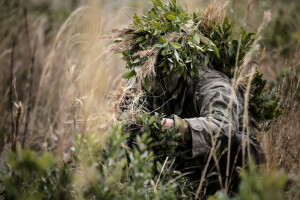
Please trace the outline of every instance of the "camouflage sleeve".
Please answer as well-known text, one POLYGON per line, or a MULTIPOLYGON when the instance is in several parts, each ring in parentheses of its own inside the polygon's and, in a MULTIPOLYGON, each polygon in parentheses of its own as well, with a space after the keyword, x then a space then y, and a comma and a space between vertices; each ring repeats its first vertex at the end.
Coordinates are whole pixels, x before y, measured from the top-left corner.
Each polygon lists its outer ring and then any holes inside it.
POLYGON ((232 135, 238 131, 239 124, 238 119, 238 101, 235 92, 232 92, 232 88, 229 80, 218 77, 218 78, 207 79, 201 82, 201 86, 197 91, 195 102, 196 107, 199 117, 195 118, 184 119, 187 123, 189 127, 190 131, 190 137, 184 136, 191 139, 192 147, 192 153, 194 157, 205 154, 209 152, 211 148, 211 137, 212 135, 215 139, 218 134, 221 137, 228 137, 231 128, 232 135), (232 110, 228 108, 231 103, 232 110))

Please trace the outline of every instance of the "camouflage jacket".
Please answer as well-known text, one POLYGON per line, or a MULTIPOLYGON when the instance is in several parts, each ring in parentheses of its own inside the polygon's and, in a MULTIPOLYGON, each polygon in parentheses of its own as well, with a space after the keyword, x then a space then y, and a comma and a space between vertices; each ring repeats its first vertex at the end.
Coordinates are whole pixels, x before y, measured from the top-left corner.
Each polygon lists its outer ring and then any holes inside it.
MULTIPOLYGON (((222 176, 224 179, 226 175, 226 166, 228 145, 229 137, 231 137, 230 172, 233 180, 231 185, 232 191, 236 190, 239 178, 236 169, 241 168, 243 160, 242 155, 242 146, 243 136, 246 145, 249 144, 249 150, 254 156, 256 161, 260 162, 262 153, 261 149, 255 138, 255 129, 251 120, 251 116, 247 115, 244 121, 244 106, 243 93, 240 91, 233 91, 230 80, 226 75, 207 66, 200 65, 198 66, 200 77, 192 77, 188 76, 186 81, 179 82, 176 90, 168 95, 149 95, 148 99, 150 110, 161 112, 168 116, 174 116, 175 128, 179 130, 181 134, 182 146, 177 159, 179 164, 177 168, 182 170, 189 169, 188 171, 193 171, 192 178, 199 182, 201 176, 202 168, 206 163, 206 159, 213 146, 212 139, 213 136, 215 143, 215 151, 222 176), (245 136, 248 130, 250 137, 245 136)), ((209 179, 208 177, 205 179, 217 184, 210 184, 210 194, 220 189, 219 185, 214 161, 211 161, 211 167, 207 176, 211 174, 216 177, 209 179)), ((244 162, 248 159, 244 157, 244 162)))
POLYGON ((241 133, 244 132, 249 131, 250 138, 251 142, 255 143, 255 130, 251 125, 253 124, 250 116, 245 116, 248 118, 246 122, 247 127, 243 128, 244 120, 244 101, 241 93, 233 90, 229 78, 222 73, 208 67, 200 65, 199 68, 200 77, 187 77, 187 80, 180 83, 177 90, 168 98, 156 96, 147 98, 150 103, 150 110, 155 110, 163 113, 167 115, 174 115, 175 122, 175 126, 182 134, 182 142, 185 144, 191 142, 192 148, 192 156, 196 157, 200 155, 209 153, 212 146, 212 140, 211 136, 216 137, 227 137, 230 135, 241 138, 241 133))

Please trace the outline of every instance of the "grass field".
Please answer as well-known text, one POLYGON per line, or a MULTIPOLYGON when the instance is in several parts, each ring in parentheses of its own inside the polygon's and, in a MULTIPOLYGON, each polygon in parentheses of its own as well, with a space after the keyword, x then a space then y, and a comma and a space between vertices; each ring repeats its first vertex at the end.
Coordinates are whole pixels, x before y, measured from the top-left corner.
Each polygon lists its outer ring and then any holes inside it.
MULTIPOLYGON (((76 143, 76 135, 80 134, 82 138, 91 134, 95 140, 102 144, 108 128, 116 122, 113 107, 108 97, 113 90, 124 81, 120 78, 125 69, 121 56, 109 53, 108 48, 108 42, 102 37, 110 34, 111 29, 124 26, 130 24, 135 13, 141 15, 152 3, 147 0, 86 0, 71 0, 67 1, 51 0, 27 0, 23 1, 13 0, 5 0, 0 2, 0 63, 1 67, 0 78, 0 112, 0 171, 6 172, 6 152, 13 147, 14 141, 18 141, 24 148, 36 151, 45 151, 54 153, 60 161, 73 162, 76 143)), ((287 175, 288 181, 284 189, 290 199, 300 199, 300 109, 299 101, 300 97, 299 82, 300 58, 300 1, 264 0, 260 1, 252 0, 244 1, 232 0, 228 2, 227 15, 235 21, 236 27, 243 26, 249 31, 257 31, 263 21, 264 13, 271 13, 270 23, 260 31, 261 40, 258 44, 263 53, 263 59, 257 56, 257 62, 261 62, 260 68, 269 84, 282 84, 280 89, 281 101, 289 112, 269 122, 271 127, 267 130, 262 129, 259 137, 266 153, 267 160, 265 170, 267 174, 275 170, 280 173, 287 175)), ((202 10, 210 1, 188 0, 182 3, 191 11, 202 10)), ((80 184, 88 183, 93 178, 89 175, 80 184)))

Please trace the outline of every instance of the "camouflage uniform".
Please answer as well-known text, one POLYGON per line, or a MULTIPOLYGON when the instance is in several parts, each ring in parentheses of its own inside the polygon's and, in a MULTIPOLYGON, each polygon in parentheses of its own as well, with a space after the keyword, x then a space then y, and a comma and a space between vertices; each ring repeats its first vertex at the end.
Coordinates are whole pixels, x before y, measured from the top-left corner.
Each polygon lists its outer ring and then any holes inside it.
MULTIPOLYGON (((191 172, 190 178, 195 181, 199 181, 201 176, 202 170, 206 163, 207 157, 212 147, 212 135, 217 142, 216 147, 216 154, 219 160, 218 164, 221 172, 223 185, 225 181, 227 156, 228 138, 231 134, 230 176, 231 178, 230 187, 231 191, 235 191, 239 180, 237 171, 242 165, 242 153, 241 147, 242 141, 243 121, 244 109, 242 92, 233 91, 230 79, 222 73, 204 65, 199 65, 200 78, 188 76, 186 82, 182 78, 178 80, 176 73, 172 73, 168 76, 157 76, 155 81, 156 83, 152 88, 156 91, 148 96, 149 109, 164 113, 168 116, 174 116, 175 128, 181 132, 181 138, 182 142, 180 154, 176 157, 178 162, 177 169, 185 171, 191 172), (228 104, 231 104, 232 109, 228 109, 228 104), (170 85, 171 87, 173 91, 168 91, 170 85)), ((220 189, 220 185, 218 181, 218 171, 212 158, 207 172, 206 181, 206 191, 211 194, 220 189)), ((250 131, 250 137, 244 136, 245 141, 249 140, 251 154, 253 154, 257 162, 261 162, 261 149, 255 139, 255 130, 252 126, 251 116, 249 116, 248 125, 244 130, 250 131)))

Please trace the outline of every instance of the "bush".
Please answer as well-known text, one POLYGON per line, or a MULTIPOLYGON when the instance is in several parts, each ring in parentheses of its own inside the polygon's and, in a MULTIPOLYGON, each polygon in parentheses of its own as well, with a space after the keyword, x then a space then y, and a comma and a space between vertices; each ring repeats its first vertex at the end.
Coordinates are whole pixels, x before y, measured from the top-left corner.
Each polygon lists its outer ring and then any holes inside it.
MULTIPOLYGON (((145 115, 139 121, 145 125, 145 131, 142 135, 133 133, 129 134, 124 134, 121 124, 113 127, 107 137, 106 143, 103 148, 99 148, 99 144, 89 136, 83 140, 82 146, 78 152, 76 164, 62 164, 51 154, 46 152, 42 153, 38 153, 27 150, 22 150, 19 145, 16 153, 8 152, 8 166, 11 172, 7 174, 1 174, 1 183, 3 187, 1 194, 5 199, 121 199, 194 199, 193 191, 195 190, 197 185, 192 185, 186 177, 182 176, 181 172, 172 169, 172 153, 175 150, 177 137, 173 130, 169 131, 163 130, 160 121, 163 116, 159 115, 155 115, 149 118, 145 115), (162 133, 166 135, 165 139, 160 139, 162 133), (130 145, 129 141, 133 141, 130 145)), ((275 173, 271 175, 261 175, 253 162, 250 161, 249 170, 243 171, 241 173, 242 180, 240 186, 239 193, 235 197, 231 198, 221 191, 209 200, 241 199, 275 199, 285 199, 283 195, 282 190, 286 180, 284 176, 280 176, 275 173)))
POLYGON ((261 169, 259 170, 255 164, 251 159, 249 162, 249 169, 241 172, 241 176, 242 180, 239 187, 239 193, 235 197, 231 198, 222 192, 219 193, 214 196, 209 198, 209 200, 271 200, 269 199, 276 200, 283 200, 288 198, 283 194, 283 189, 286 182, 286 177, 275 172, 269 174, 265 174, 261 169))
POLYGON ((10 172, 6 174, 1 174, 1 183, 4 187, 4 191, 2 191, 2 195, 7 199, 71 199, 71 185, 70 166, 64 163, 63 164, 59 164, 57 159, 50 153, 45 152, 41 153, 37 153, 29 150, 22 150, 19 145, 16 153, 10 152, 7 153, 7 162, 10 172))

